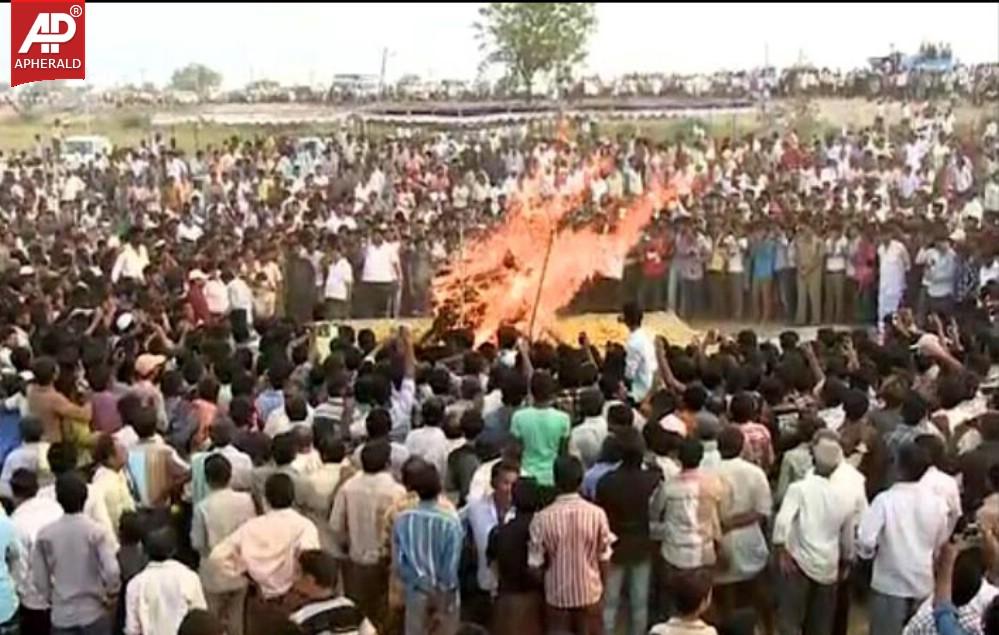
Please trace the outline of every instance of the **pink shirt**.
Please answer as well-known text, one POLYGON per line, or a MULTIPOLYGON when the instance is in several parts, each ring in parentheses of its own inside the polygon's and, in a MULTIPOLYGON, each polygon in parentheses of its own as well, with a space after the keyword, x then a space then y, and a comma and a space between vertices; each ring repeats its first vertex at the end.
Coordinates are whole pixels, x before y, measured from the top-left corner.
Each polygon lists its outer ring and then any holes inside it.
POLYGON ((297 558, 302 551, 320 548, 318 532, 314 523, 291 508, 269 512, 246 522, 213 549, 211 557, 226 574, 234 577, 246 574, 259 586, 263 596, 268 599, 282 596, 290 590, 297 577, 297 558))

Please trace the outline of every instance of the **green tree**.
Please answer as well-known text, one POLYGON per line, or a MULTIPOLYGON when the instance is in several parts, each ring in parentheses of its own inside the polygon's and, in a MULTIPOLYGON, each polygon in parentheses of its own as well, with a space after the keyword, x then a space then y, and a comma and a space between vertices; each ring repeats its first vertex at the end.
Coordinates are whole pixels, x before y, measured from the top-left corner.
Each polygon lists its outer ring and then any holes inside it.
POLYGON ((210 91, 219 87, 222 82, 222 75, 210 68, 202 64, 192 63, 173 72, 169 86, 176 90, 192 91, 202 96, 206 95, 210 91))
POLYGON ((482 50, 485 54, 484 64, 499 64, 505 67, 509 78, 522 87, 530 99, 536 78, 540 74, 545 73, 562 82, 571 74, 571 69, 585 59, 587 41, 594 31, 597 23, 594 3, 571 3, 493 2, 479 9, 480 19, 473 25, 482 50))

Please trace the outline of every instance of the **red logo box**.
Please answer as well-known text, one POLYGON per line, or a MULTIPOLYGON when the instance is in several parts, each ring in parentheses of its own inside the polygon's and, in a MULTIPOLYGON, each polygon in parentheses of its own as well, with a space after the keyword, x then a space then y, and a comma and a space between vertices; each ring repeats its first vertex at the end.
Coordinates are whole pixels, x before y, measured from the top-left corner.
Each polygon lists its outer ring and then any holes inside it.
POLYGON ((73 1, 31 0, 12 0, 11 9, 11 86, 39 81, 63 79, 85 79, 85 0, 73 1))

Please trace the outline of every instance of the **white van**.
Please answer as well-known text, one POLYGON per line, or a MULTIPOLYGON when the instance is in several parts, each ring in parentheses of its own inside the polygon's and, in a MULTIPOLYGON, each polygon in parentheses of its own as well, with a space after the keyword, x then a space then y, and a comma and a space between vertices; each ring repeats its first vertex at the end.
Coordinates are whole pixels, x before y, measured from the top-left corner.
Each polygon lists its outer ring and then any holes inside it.
POLYGON ((99 155, 109 156, 114 148, 107 137, 96 135, 69 136, 62 142, 61 158, 63 162, 74 168, 90 163, 99 155))

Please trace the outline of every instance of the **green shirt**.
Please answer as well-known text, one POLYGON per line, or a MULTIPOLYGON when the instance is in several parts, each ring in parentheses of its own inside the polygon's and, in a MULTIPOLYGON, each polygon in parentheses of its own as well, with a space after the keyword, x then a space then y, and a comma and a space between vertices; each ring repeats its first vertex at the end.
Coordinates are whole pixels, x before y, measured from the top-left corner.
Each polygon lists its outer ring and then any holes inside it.
POLYGON ((541 485, 550 486, 554 485, 553 467, 564 440, 569 437, 571 425, 569 415, 553 407, 538 408, 530 407, 516 412, 512 417, 511 428, 512 435, 523 442, 523 472, 532 477, 541 485))

